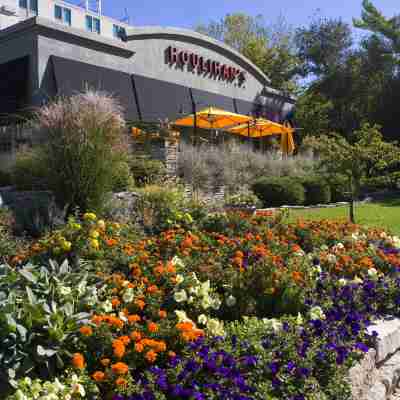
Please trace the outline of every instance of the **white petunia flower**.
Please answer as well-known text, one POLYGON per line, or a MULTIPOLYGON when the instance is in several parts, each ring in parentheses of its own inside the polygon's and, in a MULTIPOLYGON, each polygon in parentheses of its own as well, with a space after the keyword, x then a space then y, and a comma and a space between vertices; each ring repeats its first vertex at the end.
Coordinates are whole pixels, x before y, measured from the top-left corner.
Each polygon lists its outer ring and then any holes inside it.
POLYGON ((108 313, 106 312, 110 312, 114 309, 113 308, 112 304, 110 300, 107 300, 101 304, 101 308, 104 312, 108 313))
POLYGON ((179 274, 177 274, 176 277, 176 282, 177 284, 181 284, 184 280, 184 279, 183 275, 179 274))
POLYGON ((378 274, 378 271, 374 268, 370 268, 368 271, 368 276, 372 279, 373 279, 377 278, 378 274))
POLYGON ((338 283, 340 287, 342 287, 346 285, 347 284, 347 280, 343 278, 342 278, 340 279, 339 279, 338 283))
POLYGON ((177 303, 185 302, 188 298, 186 291, 183 288, 182 290, 174 293, 174 298, 177 303))
POLYGON ((133 288, 127 288, 124 292, 122 298, 125 303, 129 303, 133 301, 134 297, 135 297, 134 290, 133 288))
POLYGON ((313 320, 322 320, 326 319, 326 317, 321 307, 317 306, 314 306, 309 312, 310 318, 313 320))
POLYGON ((200 314, 202 315, 199 315, 198 319, 198 323, 204 325, 208 324, 207 323, 207 319, 208 320, 206 315, 204 314, 200 314))
POLYGON ((272 329, 275 333, 281 330, 283 325, 279 320, 272 318, 274 319, 270 319, 264 318, 262 320, 265 325, 267 329, 272 329))

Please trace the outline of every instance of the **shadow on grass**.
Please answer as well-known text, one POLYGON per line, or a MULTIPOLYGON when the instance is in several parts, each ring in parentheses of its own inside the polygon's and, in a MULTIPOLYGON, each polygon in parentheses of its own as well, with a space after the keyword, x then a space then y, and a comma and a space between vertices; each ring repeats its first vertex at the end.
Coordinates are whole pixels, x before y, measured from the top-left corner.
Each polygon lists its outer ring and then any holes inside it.
POLYGON ((382 199, 376 202, 379 204, 386 207, 400 207, 400 198, 399 196, 395 197, 394 196, 386 199, 382 199))

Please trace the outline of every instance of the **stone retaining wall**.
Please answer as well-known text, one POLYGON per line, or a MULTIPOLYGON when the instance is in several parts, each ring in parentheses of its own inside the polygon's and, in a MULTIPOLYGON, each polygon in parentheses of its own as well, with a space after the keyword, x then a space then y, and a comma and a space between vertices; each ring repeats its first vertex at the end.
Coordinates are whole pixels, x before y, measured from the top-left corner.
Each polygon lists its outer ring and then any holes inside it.
POLYGON ((349 379, 351 384, 353 400, 387 400, 392 399, 400 382, 400 319, 395 318, 378 321, 369 328, 369 333, 376 331, 378 336, 375 348, 370 350, 361 361, 349 371, 349 379))

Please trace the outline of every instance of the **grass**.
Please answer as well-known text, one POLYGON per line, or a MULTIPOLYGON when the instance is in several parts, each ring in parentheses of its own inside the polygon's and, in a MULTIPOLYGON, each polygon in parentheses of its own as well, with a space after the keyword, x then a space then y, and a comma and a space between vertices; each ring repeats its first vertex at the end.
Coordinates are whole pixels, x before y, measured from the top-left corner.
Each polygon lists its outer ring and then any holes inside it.
MULTIPOLYGON (((389 232, 396 235, 400 235, 400 198, 392 198, 383 201, 365 204, 356 205, 355 212, 356 222, 361 225, 365 225, 371 227, 376 227, 383 228, 389 232)), ((319 220, 324 219, 343 220, 349 218, 349 209, 348 205, 343 207, 297 210, 289 210, 289 221, 295 221, 298 219, 306 219, 319 220)))

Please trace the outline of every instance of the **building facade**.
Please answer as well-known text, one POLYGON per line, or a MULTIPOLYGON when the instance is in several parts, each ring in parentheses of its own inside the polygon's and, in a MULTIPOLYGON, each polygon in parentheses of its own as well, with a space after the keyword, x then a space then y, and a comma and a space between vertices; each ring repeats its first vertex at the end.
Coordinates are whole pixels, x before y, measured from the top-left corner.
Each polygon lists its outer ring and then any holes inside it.
POLYGON ((119 99, 124 108, 127 120, 151 122, 167 119, 171 120, 209 106, 213 106, 243 114, 263 116, 276 121, 283 121, 293 107, 294 100, 271 88, 269 79, 253 63, 231 48, 222 43, 193 31, 175 28, 149 27, 135 27, 102 15, 99 0, 93 8, 87 1, 85 7, 79 7, 59 0, 0 0, 0 123, 15 115, 41 105, 58 95, 69 95, 88 88, 103 90, 111 93, 119 99))

